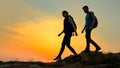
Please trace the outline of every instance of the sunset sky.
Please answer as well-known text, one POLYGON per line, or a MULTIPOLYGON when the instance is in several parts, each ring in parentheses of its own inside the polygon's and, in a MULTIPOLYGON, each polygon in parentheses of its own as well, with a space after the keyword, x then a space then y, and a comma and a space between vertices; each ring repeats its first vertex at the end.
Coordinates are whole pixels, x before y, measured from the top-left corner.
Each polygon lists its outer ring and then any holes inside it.
MULTIPOLYGON (((52 61, 52 59, 56 57, 60 49, 62 40, 64 35, 60 37, 57 36, 59 32, 61 32, 63 28, 63 19, 64 19, 61 14, 62 10, 67 10, 69 13, 74 19, 75 20, 78 27, 78 32, 79 36, 75 37, 72 37, 71 46, 75 49, 78 54, 83 50, 84 50, 86 45, 85 38, 85 34, 81 34, 81 31, 84 26, 85 22, 85 14, 82 9, 83 5, 88 5, 91 11, 93 11, 97 17, 99 21, 99 26, 94 30, 93 31, 92 36, 95 41, 101 46, 103 52, 107 53, 108 52, 112 52, 117 53, 115 52, 120 52, 120 7, 119 9, 120 4, 120 0, 0 0, 0 61, 20 60, 21 61, 40 61, 45 62, 52 61)), ((67 47, 62 55, 62 59, 63 58, 72 54, 68 49, 67 47)), ((91 51, 92 50, 96 49, 92 46, 91 47, 91 51)))

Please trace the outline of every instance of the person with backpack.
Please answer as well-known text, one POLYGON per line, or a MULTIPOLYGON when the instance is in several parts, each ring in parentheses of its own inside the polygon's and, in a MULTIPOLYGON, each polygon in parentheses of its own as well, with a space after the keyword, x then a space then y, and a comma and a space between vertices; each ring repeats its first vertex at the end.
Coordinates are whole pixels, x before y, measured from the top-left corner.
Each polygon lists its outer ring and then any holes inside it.
POLYGON ((76 29, 77 31, 77 27, 74 20, 73 19, 68 13, 67 11, 63 11, 62 14, 65 19, 64 20, 64 26, 63 31, 59 34, 58 35, 58 36, 62 36, 60 35, 64 33, 64 35, 65 33, 64 38, 62 42, 62 46, 58 55, 55 59, 52 60, 61 60, 61 56, 65 48, 65 44, 75 56, 76 58, 77 54, 73 48, 72 48, 70 44, 70 40, 72 36, 72 34, 76 33, 74 34, 77 36, 78 35, 76 29))
POLYGON ((97 27, 98 23, 98 21, 96 17, 92 11, 89 11, 89 10, 88 6, 85 6, 84 5, 83 10, 86 14, 85 20, 86 22, 85 26, 82 31, 83 34, 85 29, 86 35, 85 34, 86 40, 86 50, 85 48, 84 52, 90 52, 90 43, 91 43, 95 46, 96 50, 94 51, 98 51, 102 49, 98 46, 98 44, 94 42, 91 38, 91 33, 93 29, 97 27))

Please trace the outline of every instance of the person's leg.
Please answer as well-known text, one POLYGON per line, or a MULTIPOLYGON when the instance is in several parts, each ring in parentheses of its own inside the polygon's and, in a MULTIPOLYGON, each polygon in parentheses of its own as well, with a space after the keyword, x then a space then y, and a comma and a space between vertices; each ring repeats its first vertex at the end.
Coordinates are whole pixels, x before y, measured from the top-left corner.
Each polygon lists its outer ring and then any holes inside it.
POLYGON ((86 47, 85 51, 88 52, 90 51, 90 41, 91 37, 90 39, 91 31, 92 30, 86 29, 86 36, 85 34, 86 40, 86 47))
POLYGON ((58 57, 62 57, 61 56, 65 48, 65 43, 63 41, 62 46, 58 55, 58 57))
POLYGON ((61 56, 65 48, 66 40, 67 40, 67 36, 65 34, 62 44, 60 51, 58 55, 54 60, 57 60, 61 59, 61 56))
POLYGON ((90 38, 90 43, 91 43, 95 46, 96 50, 97 51, 101 49, 96 42, 95 42, 91 39, 90 38))
POLYGON ((75 51, 70 45, 71 36, 67 36, 67 43, 66 41, 67 45, 66 43, 67 46, 74 55, 77 56, 77 53, 75 51))
POLYGON ((97 51, 101 49, 98 45, 99 44, 95 43, 91 38, 90 42, 95 46, 96 50, 97 51))

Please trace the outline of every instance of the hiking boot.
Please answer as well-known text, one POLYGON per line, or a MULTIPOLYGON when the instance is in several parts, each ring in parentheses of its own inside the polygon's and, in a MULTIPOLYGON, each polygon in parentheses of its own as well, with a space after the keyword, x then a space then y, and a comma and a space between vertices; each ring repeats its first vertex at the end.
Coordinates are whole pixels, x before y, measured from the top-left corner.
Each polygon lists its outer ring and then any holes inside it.
POLYGON ((57 61, 62 59, 60 58, 62 57, 57 57, 52 60, 57 60, 57 61))
POLYGON ((95 52, 97 52, 102 49, 99 47, 97 48, 96 48, 95 52))
POLYGON ((88 53, 91 51, 89 50, 85 50, 82 52, 88 53))

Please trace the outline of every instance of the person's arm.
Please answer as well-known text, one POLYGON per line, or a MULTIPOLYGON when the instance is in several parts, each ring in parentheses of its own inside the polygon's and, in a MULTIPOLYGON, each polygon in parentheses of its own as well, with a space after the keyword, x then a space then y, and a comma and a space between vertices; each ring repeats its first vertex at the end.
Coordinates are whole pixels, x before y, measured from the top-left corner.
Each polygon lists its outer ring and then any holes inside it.
POLYGON ((64 30, 57 35, 60 36, 64 33, 64 32, 64 30))
POLYGON ((85 25, 81 33, 84 33, 84 31, 86 27, 86 25, 85 25))

